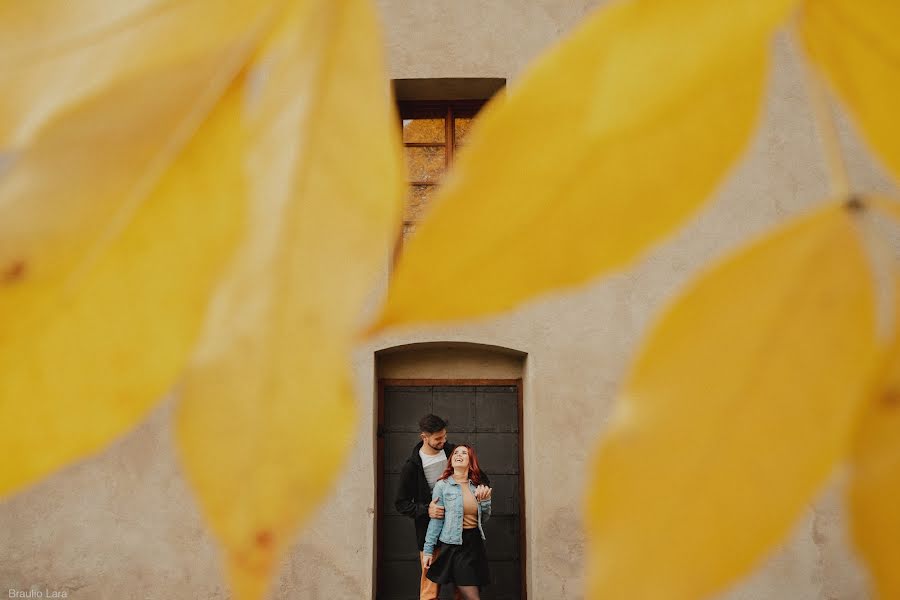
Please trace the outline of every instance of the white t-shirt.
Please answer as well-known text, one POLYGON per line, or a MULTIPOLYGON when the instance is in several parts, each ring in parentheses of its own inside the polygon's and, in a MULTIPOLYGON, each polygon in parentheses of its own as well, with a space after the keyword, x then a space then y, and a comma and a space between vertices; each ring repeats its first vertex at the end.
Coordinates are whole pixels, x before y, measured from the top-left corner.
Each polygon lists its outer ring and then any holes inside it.
POLYGON ((422 461, 424 473, 430 489, 433 490, 437 480, 444 471, 447 461, 447 457, 444 451, 440 451, 434 455, 428 455, 421 448, 419 452, 422 461))

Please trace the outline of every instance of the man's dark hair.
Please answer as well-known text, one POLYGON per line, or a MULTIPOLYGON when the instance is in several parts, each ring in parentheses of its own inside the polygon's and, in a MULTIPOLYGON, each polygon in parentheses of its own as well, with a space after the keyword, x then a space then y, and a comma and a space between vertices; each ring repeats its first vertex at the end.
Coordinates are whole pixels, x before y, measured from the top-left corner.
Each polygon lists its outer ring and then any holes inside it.
POLYGON ((447 422, 443 419, 433 414, 428 414, 420 419, 419 424, 420 431, 429 434, 433 434, 447 428, 447 422))

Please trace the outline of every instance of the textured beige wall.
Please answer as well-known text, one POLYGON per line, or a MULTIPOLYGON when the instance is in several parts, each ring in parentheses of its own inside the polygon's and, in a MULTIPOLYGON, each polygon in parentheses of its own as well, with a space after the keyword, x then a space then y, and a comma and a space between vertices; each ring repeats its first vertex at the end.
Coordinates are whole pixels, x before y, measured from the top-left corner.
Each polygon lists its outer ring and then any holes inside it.
MULTIPOLYGON (((564 296, 546 297, 503 317, 451 328, 392 333, 357 351, 354 359, 360 402, 359 434, 336 492, 298 539, 275 585, 277 599, 337 599, 370 597, 373 579, 375 351, 416 342, 465 342, 502 346, 526 353, 524 424, 527 512, 528 586, 532 600, 581 599, 581 500, 590 453, 609 416, 612 399, 633 351, 662 304, 712 256, 716 256, 827 197, 826 179, 795 56, 783 38, 775 44, 776 63, 763 119, 747 154, 720 188, 712 204, 683 230, 624 272, 564 296)), ((0 588, 68 590, 75 600, 216 599, 228 597, 220 577, 217 555, 179 471, 172 446, 167 402, 142 426, 93 459, 67 469, 26 492, 0 504, 0 588)), ((392 77, 503 77, 513 81, 528 61, 574 25, 593 2, 551 0, 453 0, 379 0, 387 27, 392 77)), ((730 600, 783 599, 849 600, 867 597, 865 580, 848 547, 839 493, 832 486, 799 523, 785 546, 727 596, 730 600)), ((853 181, 859 189, 890 190, 888 182, 845 124, 842 133, 853 181)), ((422 364, 429 374, 441 374, 441 362, 429 359, 422 364)), ((408 363, 390 366, 407 374, 419 367, 408 363)))
POLYGON ((597 1, 577 0, 455 0, 451 2, 432 0, 377 0, 385 21, 391 74, 393 78, 488 77, 515 78, 531 59, 573 27, 597 1))

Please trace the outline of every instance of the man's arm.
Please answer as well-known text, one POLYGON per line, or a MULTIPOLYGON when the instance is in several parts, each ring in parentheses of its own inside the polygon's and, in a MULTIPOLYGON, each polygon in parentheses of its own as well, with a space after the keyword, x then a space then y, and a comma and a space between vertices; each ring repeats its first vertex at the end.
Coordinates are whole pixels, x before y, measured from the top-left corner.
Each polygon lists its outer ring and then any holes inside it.
POLYGON ((417 483, 415 469, 415 465, 408 461, 404 465, 401 473, 400 480, 395 498, 395 507, 398 512, 411 518, 416 518, 428 514, 428 504, 416 502, 417 483))

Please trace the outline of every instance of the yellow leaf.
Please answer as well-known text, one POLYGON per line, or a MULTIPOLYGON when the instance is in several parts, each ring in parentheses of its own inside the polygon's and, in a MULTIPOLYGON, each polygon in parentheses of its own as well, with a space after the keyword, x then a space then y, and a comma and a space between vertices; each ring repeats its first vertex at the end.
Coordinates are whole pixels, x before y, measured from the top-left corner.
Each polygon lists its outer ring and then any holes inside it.
POLYGON ((590 598, 702 598, 714 593, 745 572, 783 537, 847 449, 875 356, 873 282, 849 210, 831 205, 755 243, 699 278, 667 311, 649 336, 622 390, 617 411, 593 467, 586 509, 589 552, 587 573, 590 598))
POLYGON ((884 374, 870 402, 866 404, 851 456, 851 478, 848 491, 853 537, 858 548, 869 567, 878 596, 887 599, 900 598, 900 573, 896 567, 900 562, 900 450, 900 298, 896 297, 900 289, 900 277, 895 277, 894 289, 896 308, 894 319, 895 332, 893 346, 888 353, 884 374))
POLYGON ((900 4, 894 0, 810 0, 804 3, 804 17, 801 23, 804 40, 813 59, 824 72, 840 96, 851 110, 864 136, 881 158, 896 180, 900 182, 900 122, 897 118, 897 108, 900 104, 900 36, 896 35, 900 27, 900 4))
POLYGON ((689 2, 617 2, 599 13, 555 50, 543 57, 502 102, 489 105, 427 218, 407 245, 395 271, 386 308, 374 330, 397 324, 460 319, 506 310, 540 293, 584 282, 608 270, 622 266, 685 220, 710 194, 743 149, 754 126, 765 82, 769 36, 792 2, 788 0, 723 2, 696 0, 689 2))
POLYGON ((879 597, 887 599, 900 597, 900 577, 897 567, 900 556, 900 463, 900 352, 894 349, 888 376, 880 395, 867 405, 857 436, 852 456, 852 478, 849 491, 849 500, 854 540, 869 568, 879 597))
MULTIPOLYGON (((256 27, 273 12, 273 2, 242 0, 224 3, 213 0, 120 0, 114 3, 103 0, 31 0, 27 2, 5 2, 0 5, 0 126, 0 147, 17 146, 32 139, 47 123, 70 109, 129 81, 138 84, 151 72, 180 73, 195 84, 210 79, 222 66, 222 59, 253 40, 256 27)), ((174 80, 169 82, 158 82, 157 96, 175 92, 169 85, 188 82, 174 80)))
POLYGON ((129 0, 111 5, 93 0, 83 3, 38 0, 0 4, 0 180, 0 274, 25 261, 29 266, 24 285, 64 277, 77 265, 93 259, 130 218, 215 105, 252 51, 269 11, 251 7, 267 5, 245 1, 223 5, 206 0, 175 2, 129 0))
POLYGON ((877 209, 880 213, 884 214, 898 222, 894 226, 900 226, 900 201, 876 196, 874 197, 866 198, 866 202, 871 203, 873 208, 877 209))
MULTIPOLYGON (((192 71, 197 60, 165 72, 152 71, 143 78, 109 82, 111 87, 74 106, 65 106, 16 152, 0 179, 0 458, 0 495, 17 490, 71 461, 96 451, 138 422, 169 389, 188 358, 197 337, 213 285, 238 240, 246 216, 241 145, 246 137, 241 118, 242 99, 237 88, 225 93, 241 64, 234 58, 219 65, 213 81, 200 82, 192 71), (205 97, 198 103, 195 91, 205 97)), ((39 104, 40 87, 31 90, 39 104)))
POLYGON ((178 442, 187 472, 213 531, 225 546, 230 577, 237 599, 260 598, 281 552, 292 540, 296 529, 330 491, 356 435, 356 414, 349 370, 351 345, 357 334, 362 306, 395 240, 402 207, 402 161, 398 132, 381 57, 381 43, 371 6, 364 0, 337 2, 318 0, 294 6, 253 63, 250 78, 257 82, 251 109, 260 139, 251 161, 267 175, 252 192, 251 231, 237 262, 218 291, 200 348, 187 375, 176 419, 178 442))

